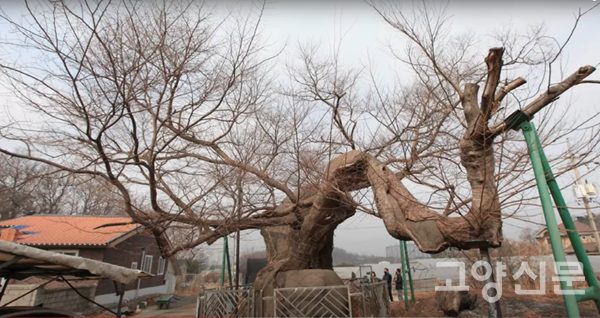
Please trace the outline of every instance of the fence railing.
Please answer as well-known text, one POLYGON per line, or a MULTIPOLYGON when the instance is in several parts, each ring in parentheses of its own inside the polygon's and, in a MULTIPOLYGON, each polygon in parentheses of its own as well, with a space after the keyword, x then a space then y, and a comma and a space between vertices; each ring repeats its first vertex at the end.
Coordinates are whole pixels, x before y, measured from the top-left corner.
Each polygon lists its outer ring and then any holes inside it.
POLYGON ((363 284, 334 286, 316 287, 279 288, 273 289, 273 294, 269 295, 263 294, 263 291, 246 288, 240 289, 231 289, 227 288, 206 290, 198 298, 196 317, 286 317, 344 317, 348 318, 355 317, 390 317, 390 302, 385 282, 363 284))
POLYGON ((200 299, 197 313, 198 317, 255 317, 254 310, 254 290, 234 289, 216 289, 214 290, 208 290, 200 299))
POLYGON ((275 317, 351 317, 351 306, 349 288, 346 286, 331 286, 329 287, 312 287, 290 288, 279 288, 274 290, 274 299, 275 317))

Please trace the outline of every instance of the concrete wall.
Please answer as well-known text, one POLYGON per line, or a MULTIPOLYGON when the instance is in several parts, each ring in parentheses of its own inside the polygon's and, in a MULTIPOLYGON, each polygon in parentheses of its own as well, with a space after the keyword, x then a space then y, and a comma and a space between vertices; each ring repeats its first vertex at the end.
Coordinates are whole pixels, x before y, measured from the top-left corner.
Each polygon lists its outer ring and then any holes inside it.
MULTIPOLYGON (((160 286, 140 289, 137 294, 138 299, 139 298, 151 295, 167 294, 168 286, 166 285, 162 285, 160 286)), ((94 298, 94 301, 100 304, 105 305, 110 305, 118 303, 118 296, 114 294, 109 294, 99 295, 94 298)), ((127 290, 124 295, 124 299, 131 300, 136 299, 136 290, 127 290)))
MULTIPOLYGON (((0 307, 7 303, 24 294, 38 286, 33 284, 25 284, 21 285, 9 284, 6 289, 5 293, 0 302, 0 307)), ((34 306, 35 304, 37 295, 40 290, 37 290, 9 305, 10 306, 34 306)))
POLYGON ((166 287, 167 285, 166 292, 168 294, 172 294, 175 292, 176 282, 177 277, 175 273, 174 263, 170 260, 167 260, 166 264, 167 266, 164 276, 165 282, 166 287))
MULTIPOLYGON (((59 288, 45 289, 41 288, 33 292, 11 304, 8 306, 34 306, 42 304, 47 308, 59 309, 68 311, 77 312, 82 311, 91 306, 91 303, 80 297, 77 293, 67 286, 59 288)), ((29 284, 25 285, 13 284, 8 286, 0 304, 3 305, 37 287, 38 285, 29 284)), ((89 287, 77 287, 78 291, 87 297, 93 298, 95 294, 95 286, 89 287)))

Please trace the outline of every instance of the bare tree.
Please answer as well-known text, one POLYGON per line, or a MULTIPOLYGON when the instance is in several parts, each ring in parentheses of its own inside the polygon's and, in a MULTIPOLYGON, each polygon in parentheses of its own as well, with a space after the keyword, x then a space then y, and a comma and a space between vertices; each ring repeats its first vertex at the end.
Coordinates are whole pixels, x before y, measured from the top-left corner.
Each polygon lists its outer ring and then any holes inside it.
POLYGON ((5 220, 10 219, 30 213, 35 212, 36 206, 36 197, 34 189, 34 183, 36 183, 37 173, 35 165, 30 162, 22 160, 12 160, 4 156, 0 156, 0 166, 2 178, 0 178, 0 219, 5 220))
POLYGON ((0 171, 2 175, 0 182, 0 200, 1 204, 0 215, 2 220, 12 219, 20 216, 38 214, 83 215, 123 215, 122 199, 105 180, 83 176, 75 176, 35 162, 0 154, 0 171))
MULTIPOLYGON (((2 79, 27 108, 41 115, 26 122, 12 122, 0 129, 1 138, 25 144, 27 152, 0 149, 3 154, 43 163, 62 172, 102 179, 121 195, 126 213, 161 240, 166 230, 177 230, 180 238, 172 249, 162 251, 168 255, 206 243, 210 244, 233 232, 261 228, 270 262, 256 281, 257 288, 269 284, 279 271, 313 268, 332 269, 333 231, 358 211, 380 217, 390 235, 401 240, 413 240, 422 252, 439 252, 449 247, 468 248, 468 241, 485 240, 494 248, 502 244, 502 217, 514 217, 524 205, 534 202, 527 192, 536 185, 529 171, 526 146, 503 120, 517 108, 530 117, 537 116, 544 146, 580 130, 589 133, 573 150, 583 155, 578 165, 594 160, 599 138, 597 131, 586 126, 596 124, 594 116, 583 123, 555 122, 545 108, 570 89, 585 82, 596 69, 587 65, 556 81, 557 73, 526 80, 517 74, 524 69, 548 70, 562 49, 552 50, 539 30, 526 35, 525 44, 517 41, 514 35, 498 34, 499 48, 492 48, 481 62, 473 39, 444 33, 448 19, 441 8, 413 7, 409 18, 394 2, 370 3, 385 21, 411 43, 397 58, 412 68, 416 81, 401 87, 384 87, 378 83, 373 67, 363 70, 340 63, 339 45, 331 56, 322 53, 317 45, 301 44, 297 61, 289 65, 282 81, 273 56, 267 56, 259 30, 264 4, 251 4, 246 12, 232 12, 221 20, 203 3, 174 1, 146 2, 124 1, 26 3, 27 20, 20 22, 3 13, 0 17, 13 28, 16 36, 6 39, 6 47, 30 51, 35 62, 1 61, 2 79), (430 189, 429 200, 420 200, 408 186, 430 189)), ((557 155, 551 159, 559 175, 572 167, 557 155)), ((160 241, 164 250, 170 245, 160 241)))
POLYGON ((527 228, 523 228, 519 236, 519 239, 522 241, 531 243, 535 243, 536 238, 535 237, 536 232, 530 227, 525 227, 527 228))

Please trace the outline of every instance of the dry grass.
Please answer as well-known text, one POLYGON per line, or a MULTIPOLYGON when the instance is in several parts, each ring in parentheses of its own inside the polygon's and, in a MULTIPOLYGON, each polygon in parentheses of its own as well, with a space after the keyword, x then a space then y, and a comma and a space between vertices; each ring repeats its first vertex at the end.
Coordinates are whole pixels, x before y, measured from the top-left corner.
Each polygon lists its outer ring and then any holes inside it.
MULTIPOLYGON (((518 295, 510 290, 504 290, 500 302, 502 312, 505 317, 567 317, 567 315, 562 296, 553 293, 546 295, 518 295)), ((391 311, 392 317, 446 317, 437 307, 435 296, 435 292, 427 292, 415 294, 415 303, 409 302, 409 311, 405 310, 404 302, 394 301, 391 305, 391 311)), ((488 304, 481 298, 481 290, 477 290, 471 289, 470 294, 478 294, 477 308, 472 311, 463 311, 458 317, 483 317, 487 316, 488 304)), ((579 303, 581 317, 600 317, 594 303, 590 301, 579 303)))
POLYGON ((415 303, 409 300, 409 309, 410 310, 406 311, 404 301, 395 301, 391 303, 391 316, 394 317, 446 317, 441 310, 437 309, 437 306, 435 298, 435 292, 424 292, 415 294, 415 303))

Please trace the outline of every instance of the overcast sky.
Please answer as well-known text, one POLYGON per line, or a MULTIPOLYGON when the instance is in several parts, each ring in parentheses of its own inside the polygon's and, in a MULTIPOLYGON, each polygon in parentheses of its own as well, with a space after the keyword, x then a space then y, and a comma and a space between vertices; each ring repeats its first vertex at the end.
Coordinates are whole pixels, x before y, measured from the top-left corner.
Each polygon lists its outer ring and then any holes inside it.
MULTIPOLYGON (((349 0, 329 1, 302 1, 280 0, 268 2, 262 24, 263 34, 268 37, 270 42, 280 45, 287 42, 288 46, 280 58, 286 59, 294 52, 296 44, 309 40, 318 41, 329 47, 339 39, 339 34, 345 34, 342 44, 342 60, 347 63, 365 63, 369 57, 378 64, 382 77, 391 80, 394 73, 406 71, 390 55, 387 46, 390 40, 397 44, 404 40, 378 17, 374 11, 360 1, 349 0)), ((472 32, 482 36, 480 56, 482 63, 489 47, 496 45, 486 35, 497 29, 511 25, 520 28, 545 22, 548 35, 556 37, 561 43, 567 38, 575 21, 574 14, 580 9, 587 10, 595 1, 484 1, 458 0, 451 1, 448 9, 453 18, 451 32, 472 32)), ((336 233, 335 245, 351 252, 379 255, 385 255, 385 247, 398 243, 386 231, 381 220, 359 213, 354 217, 345 222, 336 233)), ((569 73, 586 64, 597 65, 600 61, 600 8, 585 16, 563 54, 564 69, 569 73)), ((577 87, 572 94, 576 97, 572 113, 585 117, 600 111, 600 89, 593 87, 577 87)), ((244 234, 243 250, 264 249, 261 236, 256 232, 244 234)), ((515 238, 528 223, 508 219, 504 226, 505 237, 515 238)), ((541 210, 527 211, 531 221, 542 223, 541 210)), ((206 249, 217 254, 223 249, 219 241, 206 249)), ((558 181, 563 184, 573 181, 574 174, 567 174, 558 181)), ((564 192, 569 205, 577 206, 569 190, 564 192)), ((589 182, 600 181, 600 175, 592 174, 589 182)), ((574 215, 584 214, 583 210, 572 210, 574 215)), ((223 5, 232 6, 235 2, 227 1, 223 5)), ((593 74, 594 79, 600 78, 600 74, 593 74)), ((18 8, 11 6, 10 10, 16 12, 18 8)), ((593 209, 600 211, 594 202, 593 209)), ((528 74, 520 74, 526 78, 528 74)), ((0 32, 6 32, 5 27, 0 32)))

